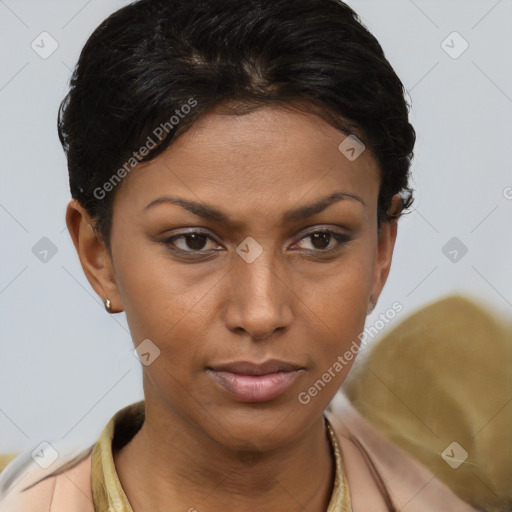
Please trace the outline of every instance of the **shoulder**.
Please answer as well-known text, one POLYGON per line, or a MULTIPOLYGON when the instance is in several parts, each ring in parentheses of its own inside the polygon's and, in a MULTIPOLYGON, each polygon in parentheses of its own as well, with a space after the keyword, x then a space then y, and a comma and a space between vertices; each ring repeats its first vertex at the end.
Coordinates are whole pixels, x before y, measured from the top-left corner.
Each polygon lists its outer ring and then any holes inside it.
POLYGON ((443 512, 473 512, 477 510, 461 499, 447 486, 435 477, 433 473, 410 454, 392 442, 361 416, 343 394, 339 393, 335 398, 326 414, 338 438, 342 453, 354 510, 369 510, 384 506, 385 502, 376 482, 376 478, 380 478, 391 499, 396 510, 406 510, 410 512, 425 512, 435 510, 443 510, 443 512))
POLYGON ((94 512, 91 483, 91 448, 87 448, 78 454, 69 456, 64 459, 55 467, 44 469, 38 466, 32 458, 31 449, 23 452, 12 460, 0 474, 0 512, 56 512, 94 512))
POLYGON ((94 512, 93 487, 93 477, 96 484, 95 488, 96 492, 106 484, 97 466, 102 464, 95 458, 93 467, 94 453, 111 452, 114 441, 119 448, 131 438, 141 426, 144 420, 144 401, 139 401, 125 407, 114 414, 102 431, 100 437, 85 449, 81 446, 77 446, 61 439, 52 444, 45 442, 39 444, 36 449, 28 449, 10 461, 0 475, 0 512, 88 512, 94 512))

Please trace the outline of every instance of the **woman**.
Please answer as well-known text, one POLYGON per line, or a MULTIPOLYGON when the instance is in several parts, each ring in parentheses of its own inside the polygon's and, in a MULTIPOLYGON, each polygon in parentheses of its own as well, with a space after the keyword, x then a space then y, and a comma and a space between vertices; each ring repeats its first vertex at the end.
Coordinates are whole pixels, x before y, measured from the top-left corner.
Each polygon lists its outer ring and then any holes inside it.
POLYGON ((107 426, 97 444, 51 472, 51 478, 36 478, 27 491, 11 491, 0 504, 0 510, 163 511, 343 511, 396 510, 393 499, 410 496, 407 510, 475 510, 437 480, 419 495, 418 484, 428 472, 399 448, 389 444, 346 404, 330 412, 325 411, 348 375, 354 359, 342 356, 359 343, 366 316, 375 306, 389 273, 400 214, 413 202, 407 183, 415 138, 401 84, 376 41, 349 7, 336 0, 140 0, 114 13, 95 30, 82 51, 59 115, 59 134, 68 159, 71 195, 65 218, 86 277, 111 314, 125 311, 136 350, 144 367, 144 401, 119 412, 107 426), (387 447, 382 453, 401 469, 399 482, 382 473, 363 447, 362 438, 387 447))

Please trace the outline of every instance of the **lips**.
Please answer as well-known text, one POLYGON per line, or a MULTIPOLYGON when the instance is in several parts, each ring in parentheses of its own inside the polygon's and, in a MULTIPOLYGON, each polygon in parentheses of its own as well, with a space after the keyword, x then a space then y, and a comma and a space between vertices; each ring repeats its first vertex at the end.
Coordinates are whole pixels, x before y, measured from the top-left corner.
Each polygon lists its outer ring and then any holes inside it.
POLYGON ((225 364, 212 367, 211 369, 215 371, 221 371, 244 375, 262 375, 280 372, 288 372, 301 369, 302 368, 298 365, 274 359, 259 363, 260 364, 243 361, 225 364))
POLYGON ((276 360, 269 360, 262 363, 255 363, 244 361, 229 363, 206 368, 208 372, 223 391, 236 400, 242 402, 265 402, 276 398, 292 385, 304 368, 297 364, 276 360))

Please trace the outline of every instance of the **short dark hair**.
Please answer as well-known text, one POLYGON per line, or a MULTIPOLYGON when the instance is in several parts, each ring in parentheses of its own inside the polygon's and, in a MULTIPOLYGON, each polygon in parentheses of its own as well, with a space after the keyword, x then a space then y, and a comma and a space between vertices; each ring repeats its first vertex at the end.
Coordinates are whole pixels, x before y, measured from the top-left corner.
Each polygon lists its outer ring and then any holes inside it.
POLYGON ((377 41, 350 7, 336 0, 141 0, 118 9, 97 27, 84 46, 70 81, 70 90, 60 105, 58 117, 59 137, 67 156, 71 195, 88 211, 109 250, 116 169, 119 181, 137 161, 149 161, 161 153, 180 135, 186 132, 201 115, 220 107, 229 107, 229 113, 240 114, 271 104, 295 108, 316 114, 347 135, 356 134, 377 159, 381 174, 378 207, 378 225, 398 215, 388 214, 393 194, 400 193, 403 201, 401 213, 413 203, 412 190, 408 184, 416 132, 408 120, 409 107, 404 98, 404 88, 377 41), (142 156, 137 151, 145 145, 147 150, 142 156))

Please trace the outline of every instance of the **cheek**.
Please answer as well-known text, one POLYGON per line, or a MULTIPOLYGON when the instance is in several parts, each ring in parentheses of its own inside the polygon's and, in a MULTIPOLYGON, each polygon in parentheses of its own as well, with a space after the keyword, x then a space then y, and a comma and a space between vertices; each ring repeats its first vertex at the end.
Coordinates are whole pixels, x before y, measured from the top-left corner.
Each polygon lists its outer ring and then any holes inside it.
POLYGON ((361 237, 353 241, 351 246, 348 246, 346 252, 336 261, 316 266, 314 273, 309 274, 301 269, 297 268, 299 276, 304 282, 297 285, 298 295, 305 303, 310 303, 321 319, 337 324, 342 320, 354 317, 355 323, 360 323, 364 317, 356 314, 363 308, 365 313, 372 287, 375 267, 376 247, 376 241, 372 243, 371 239, 361 237))
POLYGON ((208 289, 208 284, 189 266, 177 263, 171 260, 164 247, 148 240, 140 240, 141 236, 132 238, 138 241, 129 246, 125 241, 131 237, 128 233, 127 236, 119 236, 116 251, 116 270, 117 282, 123 305, 134 338, 156 336, 160 337, 162 333, 170 330, 198 304, 208 289))
POLYGON ((372 289, 374 265, 374 254, 371 245, 361 242, 359 250, 355 250, 338 264, 329 269, 329 276, 311 283, 306 287, 307 291, 302 297, 304 314, 310 329, 309 338, 316 340, 316 345, 310 348, 314 351, 313 372, 317 378, 333 366, 340 356, 343 357, 342 369, 336 364, 334 381, 340 385, 346 377, 354 361, 360 341, 360 336, 364 329, 368 308, 369 299, 372 289))
POLYGON ((208 272, 195 265, 184 265, 171 260, 164 247, 151 243, 141 242, 134 245, 134 250, 121 252, 122 244, 118 249, 116 264, 116 273, 118 277, 118 287, 135 347, 148 338, 160 351, 155 363, 144 368, 157 387, 172 388, 182 385, 188 386, 195 370, 200 371, 202 360, 201 355, 208 343, 208 333, 211 329, 212 301, 214 296, 215 284, 219 277, 213 272, 208 272))

